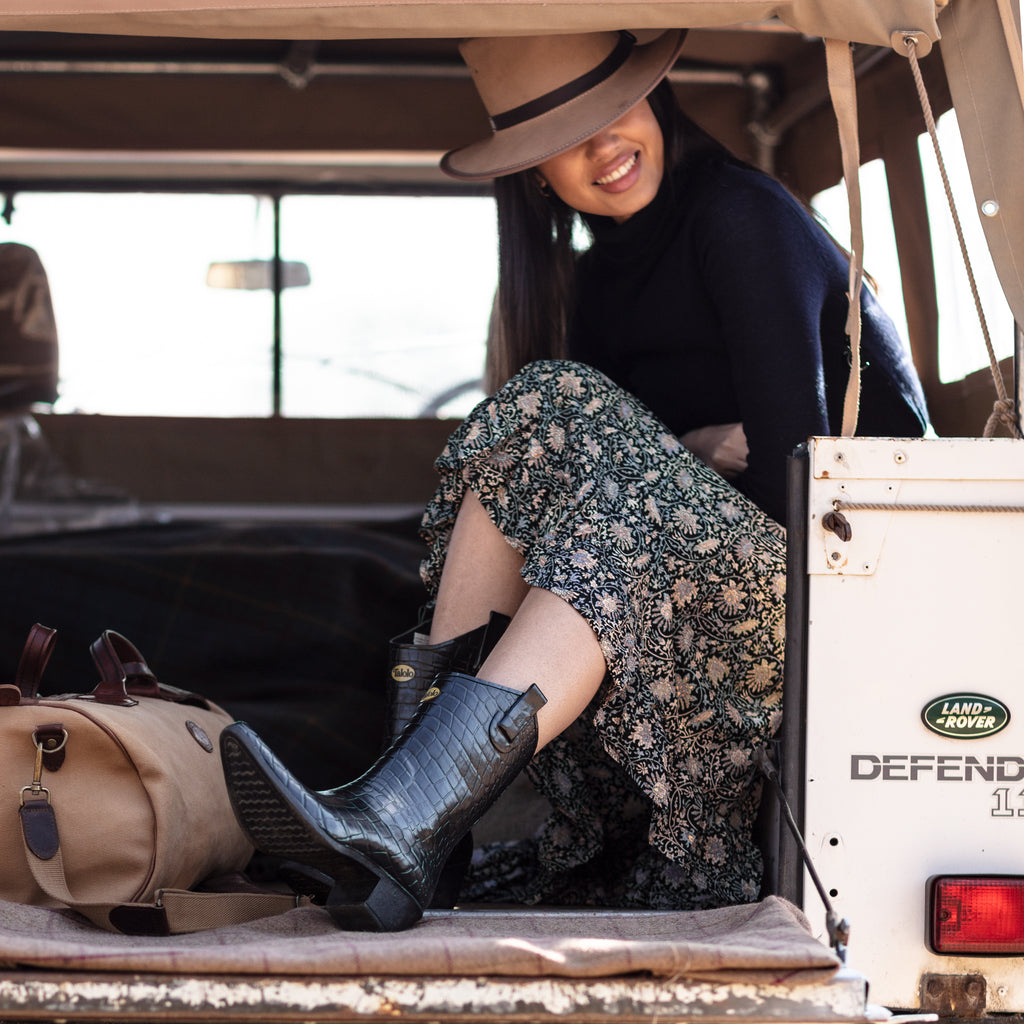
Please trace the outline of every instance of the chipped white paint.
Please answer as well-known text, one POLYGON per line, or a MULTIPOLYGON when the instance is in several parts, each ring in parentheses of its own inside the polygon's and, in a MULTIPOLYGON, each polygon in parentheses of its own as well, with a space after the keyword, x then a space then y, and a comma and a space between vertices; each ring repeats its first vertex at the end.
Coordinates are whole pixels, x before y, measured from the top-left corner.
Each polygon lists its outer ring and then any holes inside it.
POLYGON ((659 1017, 686 1021, 731 1020, 785 1022, 840 1022, 854 1024, 879 1018, 866 1007, 864 978, 846 970, 830 978, 788 984, 771 980, 737 983, 631 977, 595 979, 460 977, 263 978, 181 977, 153 975, 65 976, 62 980, 52 974, 11 972, 0 976, 0 1020, 15 1014, 39 1020, 87 1020, 102 1014, 119 1014, 130 1020, 231 1021, 263 1021, 287 1015, 310 1021, 426 1019, 444 1022, 460 1022, 483 1017, 544 1022, 571 1020, 628 1022, 659 1017))

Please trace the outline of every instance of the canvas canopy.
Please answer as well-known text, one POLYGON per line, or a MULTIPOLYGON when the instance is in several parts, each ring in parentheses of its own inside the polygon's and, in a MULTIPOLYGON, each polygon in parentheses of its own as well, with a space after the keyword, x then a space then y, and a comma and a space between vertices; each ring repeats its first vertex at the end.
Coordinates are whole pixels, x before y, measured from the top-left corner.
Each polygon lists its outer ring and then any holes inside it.
POLYGON ((243 39, 376 39, 581 31, 608 28, 655 29, 672 27, 719 28, 773 20, 807 35, 896 48, 906 32, 917 35, 919 57, 939 41, 966 149, 976 201, 1001 283, 1017 322, 1024 323, 1024 198, 1019 187, 1024 159, 1024 61, 1021 54, 1019 0, 613 0, 562 0, 552 3, 507 0, 148 0, 8 0, 0 14, 0 30, 243 39))
POLYGON ((781 0, 616 0, 607 4, 590 0, 563 0, 559 3, 511 2, 504 0, 288 0, 144 0, 132 4, 117 0, 14 0, 0 15, 0 28, 189 36, 265 38, 352 38, 518 34, 539 31, 578 31, 607 28, 715 27, 775 18, 805 34, 886 45, 894 31, 913 28, 934 41, 940 37, 936 14, 949 0, 781 0))

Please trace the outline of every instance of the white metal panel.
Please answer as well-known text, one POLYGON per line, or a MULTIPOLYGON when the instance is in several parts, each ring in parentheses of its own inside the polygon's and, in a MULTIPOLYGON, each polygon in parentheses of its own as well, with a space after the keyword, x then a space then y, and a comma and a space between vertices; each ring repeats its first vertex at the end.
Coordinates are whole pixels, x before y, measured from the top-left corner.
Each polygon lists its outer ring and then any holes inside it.
MULTIPOLYGON (((1024 975, 1021 958, 936 956, 926 946, 925 896, 928 877, 946 873, 1024 873, 1024 690, 1020 678, 1024 617, 1018 597, 1024 573, 1024 442, 1004 439, 908 440, 848 438, 812 440, 808 535, 807 717, 805 830, 810 853, 839 913, 851 920, 850 963, 869 978, 872 1000, 899 1009, 919 1006, 921 974, 984 974, 989 1011, 1024 1011, 1024 975), (993 736, 965 740, 938 735, 923 724, 922 709, 937 697, 960 692, 980 693, 999 700, 1010 709, 1010 724, 993 736), (822 520, 837 504, 852 532, 847 542, 823 527, 822 520), (858 504, 904 506, 857 511, 858 504)), ((805 907, 813 923, 823 919, 816 891, 805 882, 805 907)))

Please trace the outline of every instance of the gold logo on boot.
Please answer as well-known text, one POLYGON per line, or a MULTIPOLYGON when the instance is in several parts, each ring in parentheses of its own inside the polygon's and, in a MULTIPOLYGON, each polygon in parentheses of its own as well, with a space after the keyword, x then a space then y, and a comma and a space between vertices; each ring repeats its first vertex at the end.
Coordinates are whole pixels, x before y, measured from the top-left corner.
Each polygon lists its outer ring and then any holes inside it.
POLYGON ((432 700, 439 696, 441 692, 439 688, 435 686, 428 689, 420 701, 424 702, 432 700))
POLYGON ((397 682, 408 682, 415 678, 416 674, 415 670, 412 666, 405 664, 397 664, 391 670, 391 678, 397 682))

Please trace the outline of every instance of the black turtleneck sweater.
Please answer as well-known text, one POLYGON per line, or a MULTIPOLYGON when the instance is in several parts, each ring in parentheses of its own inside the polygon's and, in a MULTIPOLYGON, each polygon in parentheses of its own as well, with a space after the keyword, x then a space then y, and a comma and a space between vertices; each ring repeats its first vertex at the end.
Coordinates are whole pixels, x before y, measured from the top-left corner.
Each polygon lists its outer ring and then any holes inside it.
MULTIPOLYGON (((620 226, 608 218, 586 217, 595 242, 578 260, 576 311, 569 333, 569 357, 596 367, 647 405, 677 435, 704 426, 742 421, 749 446, 748 468, 733 483, 775 520, 785 522, 786 458, 807 437, 839 433, 849 368, 849 341, 846 335, 848 267, 845 257, 801 205, 774 179, 721 155, 703 153, 666 176, 656 200, 620 226)), ((858 434, 869 436, 921 436, 928 422, 924 398, 906 348, 872 294, 863 289, 862 384, 858 434)))

